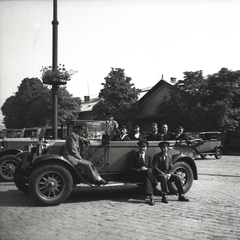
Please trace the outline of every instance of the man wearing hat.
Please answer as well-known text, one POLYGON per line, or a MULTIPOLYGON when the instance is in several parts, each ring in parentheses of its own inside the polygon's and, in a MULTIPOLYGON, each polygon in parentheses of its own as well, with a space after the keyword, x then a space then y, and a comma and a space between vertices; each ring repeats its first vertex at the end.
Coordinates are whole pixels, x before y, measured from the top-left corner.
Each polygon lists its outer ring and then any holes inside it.
POLYGON ((146 196, 149 200, 149 204, 153 206, 154 204, 155 206, 154 197, 154 188, 157 192, 161 192, 160 188, 160 184, 158 182, 155 178, 152 172, 152 164, 151 157, 145 152, 147 152, 148 142, 143 140, 137 143, 138 145, 139 151, 135 153, 134 157, 131 160, 129 166, 131 171, 131 175, 133 175, 134 179, 138 179, 141 181, 145 182, 146 186, 146 196))
POLYGON ((116 135, 113 136, 112 141, 131 141, 131 140, 127 133, 128 129, 127 125, 123 124, 119 126, 120 134, 116 135))
POLYGON ((162 190, 165 194, 162 197, 162 202, 164 203, 168 203, 166 196, 168 190, 167 183, 168 181, 173 182, 175 182, 176 186, 178 190, 179 197, 178 198, 179 201, 188 201, 188 199, 184 197, 184 192, 180 177, 176 174, 173 174, 174 170, 173 164, 172 162, 172 158, 168 153, 169 147, 169 143, 167 142, 161 142, 157 145, 161 148, 161 152, 154 155, 152 165, 153 163, 153 172, 156 179, 161 182, 161 186, 162 190))
POLYGON ((103 179, 102 179, 97 171, 90 161, 86 160, 82 158, 81 145, 82 144, 83 144, 90 141, 82 136, 85 129, 86 128, 82 125, 75 125, 73 129, 73 132, 67 137, 64 148, 64 152, 63 156, 67 159, 79 170, 84 172, 88 177, 91 183, 95 184, 104 185, 108 183, 103 179))
POLYGON ((114 113, 108 112, 105 114, 107 115, 106 126, 107 130, 106 128, 107 133, 110 137, 110 141, 111 140, 113 136, 118 134, 119 132, 118 128, 119 126, 117 121, 112 118, 114 117, 113 114, 114 113))

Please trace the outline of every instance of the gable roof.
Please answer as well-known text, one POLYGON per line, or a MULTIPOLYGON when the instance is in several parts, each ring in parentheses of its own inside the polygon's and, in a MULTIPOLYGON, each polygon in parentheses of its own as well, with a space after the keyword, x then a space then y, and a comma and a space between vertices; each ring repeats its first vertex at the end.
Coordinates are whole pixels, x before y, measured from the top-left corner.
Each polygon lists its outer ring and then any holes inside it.
POLYGON ((98 103, 100 99, 98 98, 94 98, 90 100, 85 102, 81 103, 81 112, 88 112, 92 111, 93 107, 98 103))
POLYGON ((169 86, 171 89, 172 87, 172 85, 164 80, 162 78, 160 81, 149 90, 148 90, 146 94, 141 97, 138 101, 140 103, 141 103, 149 97, 160 87, 165 84, 169 86))

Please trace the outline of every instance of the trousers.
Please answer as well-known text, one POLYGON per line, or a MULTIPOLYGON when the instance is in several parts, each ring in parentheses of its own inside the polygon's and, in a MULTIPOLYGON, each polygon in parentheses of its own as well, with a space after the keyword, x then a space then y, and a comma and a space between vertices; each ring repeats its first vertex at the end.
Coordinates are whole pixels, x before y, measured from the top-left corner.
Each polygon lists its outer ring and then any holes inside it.
POLYGON ((84 172, 88 177, 91 183, 96 183, 99 177, 99 175, 97 171, 90 161, 84 159, 78 160, 77 166, 76 164, 75 167, 79 170, 84 172))
POLYGON ((168 192, 168 188, 167 183, 168 181, 171 182, 175 182, 177 189, 179 194, 184 194, 183 185, 182 187, 181 179, 178 175, 174 174, 171 174, 171 176, 169 180, 167 180, 167 179, 166 175, 160 174, 156 174, 155 176, 156 178, 161 184, 162 191, 166 193, 168 192))

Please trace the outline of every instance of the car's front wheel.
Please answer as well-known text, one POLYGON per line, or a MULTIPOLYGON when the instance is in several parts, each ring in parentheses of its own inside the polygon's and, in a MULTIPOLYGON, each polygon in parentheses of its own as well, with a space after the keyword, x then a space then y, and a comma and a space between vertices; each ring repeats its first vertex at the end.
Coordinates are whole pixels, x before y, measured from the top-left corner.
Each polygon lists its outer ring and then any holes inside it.
POLYGON ((10 182, 14 181, 14 174, 15 170, 18 165, 20 161, 21 160, 16 159, 14 155, 6 155, 0 159, 0 179, 5 182, 10 182))
MULTIPOLYGON (((181 178, 182 186, 183 184, 184 193, 188 192, 192 185, 193 181, 193 172, 190 166, 185 162, 178 162, 174 164, 174 170, 175 168, 174 174, 176 174, 181 178)), ((176 185, 174 182, 168 182, 168 186, 171 193, 175 193, 174 194, 178 192, 176 185)))
POLYGON ((222 150, 218 148, 216 151, 215 158, 217 159, 221 159, 222 155, 222 150))
POLYGON ((28 185, 30 195, 36 202, 42 205, 58 205, 63 202, 68 198, 72 191, 73 185, 73 180, 71 174, 64 166, 58 165, 50 164, 52 165, 47 165, 41 166, 35 169, 33 173, 31 174, 28 185))

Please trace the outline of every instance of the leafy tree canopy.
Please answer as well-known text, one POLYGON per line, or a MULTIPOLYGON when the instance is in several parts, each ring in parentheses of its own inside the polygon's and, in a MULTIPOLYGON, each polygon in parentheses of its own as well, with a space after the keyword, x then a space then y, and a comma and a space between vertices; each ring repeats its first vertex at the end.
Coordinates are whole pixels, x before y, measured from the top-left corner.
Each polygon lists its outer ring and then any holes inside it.
POLYGON ((100 100, 98 104, 95 105, 93 109, 93 113, 96 117, 96 119, 104 119, 106 115, 106 112, 110 112, 114 113, 116 119, 123 121, 127 121, 135 118, 136 115, 139 110, 138 103, 137 105, 138 96, 141 91, 140 89, 136 89, 133 83, 131 83, 132 78, 125 76, 124 69, 118 68, 112 68, 110 72, 106 78, 105 76, 105 83, 102 83, 103 87, 100 92, 99 95, 100 100))
POLYGON ((185 123, 186 127, 188 131, 205 131, 218 130, 224 131, 236 129, 239 125, 240 121, 240 94, 239 90, 240 86, 240 71, 231 71, 226 68, 222 68, 218 73, 203 78, 202 71, 192 72, 184 72, 184 79, 177 82, 171 95, 170 111, 166 117, 170 122, 179 121, 185 123))
MULTIPOLYGON (((42 83, 43 82, 36 78, 25 78, 20 85, 17 92, 12 96, 7 99, 1 108, 4 119, 4 123, 7 128, 13 128, 34 127, 47 125, 52 123, 52 94, 50 89, 42 83)), ((80 106, 81 102, 80 98, 73 98, 71 94, 69 94, 65 87, 60 87, 58 92, 59 96, 58 100, 59 108, 58 114, 59 122, 67 119, 68 118, 75 118, 80 110, 80 106)))

